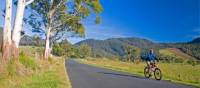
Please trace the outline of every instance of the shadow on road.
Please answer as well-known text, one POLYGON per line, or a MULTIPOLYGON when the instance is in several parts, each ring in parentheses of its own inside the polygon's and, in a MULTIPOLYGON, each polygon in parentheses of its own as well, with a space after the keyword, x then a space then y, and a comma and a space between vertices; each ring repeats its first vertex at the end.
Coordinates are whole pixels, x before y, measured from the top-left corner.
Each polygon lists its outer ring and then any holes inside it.
POLYGON ((132 77, 142 79, 147 79, 147 78, 139 76, 128 75, 124 74, 115 73, 107 72, 99 72, 97 73, 109 75, 119 76, 128 77, 132 77))

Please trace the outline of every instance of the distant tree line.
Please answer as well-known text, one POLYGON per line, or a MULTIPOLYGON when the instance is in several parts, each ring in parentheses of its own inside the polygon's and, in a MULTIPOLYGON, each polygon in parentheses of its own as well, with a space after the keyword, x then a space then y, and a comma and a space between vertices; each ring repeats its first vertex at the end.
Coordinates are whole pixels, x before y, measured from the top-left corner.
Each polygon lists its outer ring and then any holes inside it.
POLYGON ((74 46, 70 44, 70 43, 66 41, 63 41, 59 43, 55 43, 53 46, 52 54, 58 56, 64 56, 70 58, 86 58, 90 56, 91 56, 91 47, 87 45, 83 44, 79 46, 74 46))

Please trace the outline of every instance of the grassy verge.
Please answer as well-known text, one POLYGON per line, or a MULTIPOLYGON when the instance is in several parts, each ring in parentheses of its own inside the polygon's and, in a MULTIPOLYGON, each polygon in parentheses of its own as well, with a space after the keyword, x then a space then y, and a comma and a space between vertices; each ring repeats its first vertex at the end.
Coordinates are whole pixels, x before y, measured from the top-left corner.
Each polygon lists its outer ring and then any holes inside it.
POLYGON ((5 67, 1 67, 0 72, 0 88, 71 88, 67 73, 65 71, 64 60, 65 59, 61 58, 54 57, 54 59, 51 58, 48 60, 33 59, 29 57, 21 54, 19 60, 12 60, 8 61, 8 63, 3 66, 5 67))
MULTIPOLYGON (((195 87, 200 87, 200 65, 193 66, 191 65, 183 64, 179 64, 159 63, 158 66, 162 71, 164 80, 168 80, 174 82, 190 85, 197 86, 195 87)), ((116 60, 100 59, 95 59, 89 58, 91 59, 84 59, 78 60, 79 62, 95 66, 106 68, 119 71, 127 72, 133 74, 140 75, 138 76, 143 76, 143 70, 146 64, 144 63, 137 63, 139 64, 133 63, 121 62, 116 60)))

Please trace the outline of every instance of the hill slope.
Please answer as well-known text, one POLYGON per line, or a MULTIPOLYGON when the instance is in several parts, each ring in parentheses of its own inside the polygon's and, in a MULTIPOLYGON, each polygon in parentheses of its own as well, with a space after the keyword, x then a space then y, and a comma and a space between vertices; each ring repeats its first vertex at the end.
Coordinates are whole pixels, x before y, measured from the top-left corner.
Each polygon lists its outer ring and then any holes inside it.
POLYGON ((127 45, 131 45, 139 48, 144 52, 145 50, 153 48, 154 49, 155 49, 157 53, 159 49, 169 48, 173 48, 177 50, 175 51, 180 51, 179 53, 174 51, 172 53, 180 55, 189 56, 196 57, 194 58, 200 59, 200 53, 199 55, 200 50, 200 46, 198 44, 198 39, 194 39, 193 41, 184 43, 155 43, 151 41, 146 39, 134 38, 110 38, 112 39, 102 40, 96 40, 92 39, 84 40, 75 44, 76 45, 86 44, 89 45, 92 49, 92 54, 93 56, 102 57, 123 57, 125 55, 124 50, 124 49, 127 45), (183 53, 180 53, 181 52, 183 53))
POLYGON ((125 47, 129 45, 137 47, 143 50, 153 48, 159 48, 163 47, 162 45, 155 43, 154 43, 150 41, 145 39, 135 38, 110 38, 112 39, 102 40, 97 40, 91 39, 85 40, 75 44, 76 45, 86 44, 90 46, 92 48, 93 56, 97 56, 98 58, 98 56, 113 57, 123 57, 125 53, 124 50, 125 47))

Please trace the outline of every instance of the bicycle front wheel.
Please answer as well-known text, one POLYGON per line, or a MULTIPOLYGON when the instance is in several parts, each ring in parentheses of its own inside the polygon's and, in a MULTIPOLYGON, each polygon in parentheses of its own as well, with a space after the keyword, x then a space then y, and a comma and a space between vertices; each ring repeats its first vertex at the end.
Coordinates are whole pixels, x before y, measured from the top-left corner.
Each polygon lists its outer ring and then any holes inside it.
POLYGON ((162 73, 160 69, 159 68, 155 68, 154 73, 155 79, 157 80, 161 80, 162 78, 162 73))

